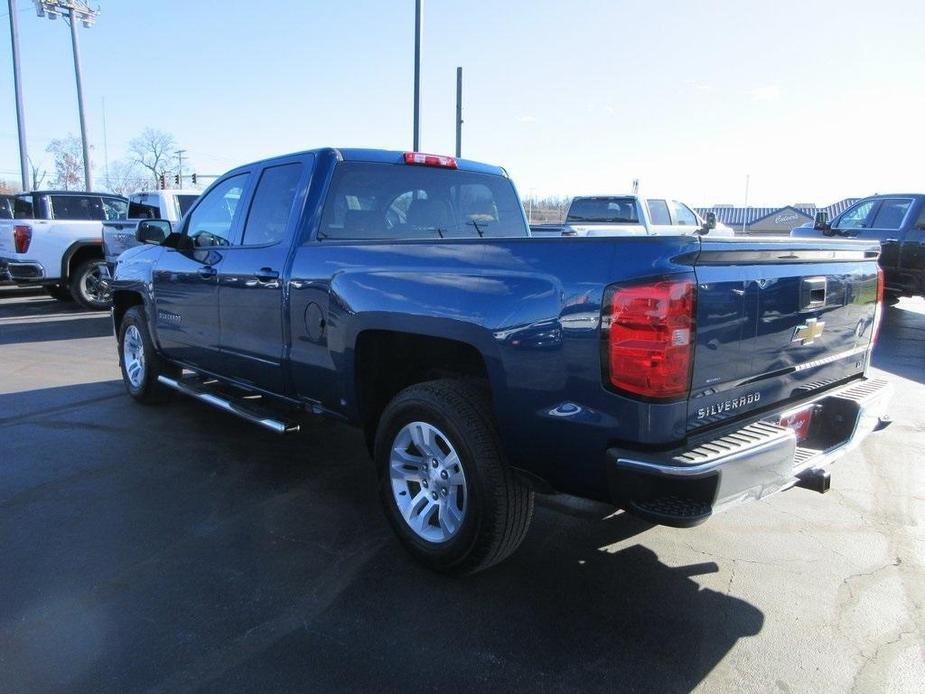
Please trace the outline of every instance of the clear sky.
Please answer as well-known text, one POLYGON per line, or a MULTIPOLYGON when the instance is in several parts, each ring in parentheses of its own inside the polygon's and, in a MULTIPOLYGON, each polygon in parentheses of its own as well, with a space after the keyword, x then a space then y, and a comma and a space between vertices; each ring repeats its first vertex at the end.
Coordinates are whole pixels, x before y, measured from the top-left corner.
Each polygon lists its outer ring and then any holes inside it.
MULTIPOLYGON (((449 154, 454 149, 455 67, 464 66, 464 156, 506 166, 523 195, 628 191, 633 178, 640 178, 642 189, 672 195, 696 205, 743 203, 746 173, 750 175, 749 204, 828 203, 844 197, 891 191, 925 192, 925 3, 920 0, 802 0, 611 1, 486 0, 425 0, 421 150, 449 154)), ((190 0, 99 0, 103 12, 96 26, 82 32, 85 89, 96 176, 103 171, 103 98, 105 103, 109 160, 123 157, 128 141, 147 125, 172 132, 198 173, 218 173, 235 165, 274 154, 328 145, 411 149, 413 0, 255 2, 190 0)), ((31 157, 52 163, 44 150, 51 139, 79 131, 67 24, 36 18, 31 2, 18 0, 28 141, 31 157)), ((3 2, 0 60, 0 178, 17 179, 17 141, 6 8, 3 2)))

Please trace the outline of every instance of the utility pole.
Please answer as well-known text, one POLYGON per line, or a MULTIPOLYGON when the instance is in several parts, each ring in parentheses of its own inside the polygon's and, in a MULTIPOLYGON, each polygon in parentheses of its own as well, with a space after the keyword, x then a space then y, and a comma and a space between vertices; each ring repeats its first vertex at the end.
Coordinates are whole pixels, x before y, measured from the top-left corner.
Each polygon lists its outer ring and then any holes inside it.
POLYGON ((183 186, 183 154, 188 150, 182 149, 175 151, 178 159, 178 175, 179 185, 181 189, 183 186))
POLYGON ((77 93, 79 117, 81 133, 85 187, 87 191, 92 190, 91 165, 82 84, 82 74, 77 22, 82 23, 85 28, 91 28, 100 12, 92 9, 85 3, 80 0, 35 0, 37 16, 42 17, 46 16, 51 20, 56 19, 59 14, 67 20, 70 26, 77 93))
POLYGON ((423 0, 415 0, 415 37, 414 58, 413 119, 413 151, 419 151, 420 145, 420 59, 422 24, 422 10, 423 0))
POLYGON ((19 147, 22 187, 23 191, 31 190, 29 171, 27 146, 25 132, 24 112, 21 87, 17 8, 15 0, 8 0, 9 17, 12 49, 12 59, 19 147))
POLYGON ((746 173, 745 198, 744 211, 742 225, 742 232, 745 233, 746 229, 746 223, 748 216, 748 201, 749 189, 750 175, 746 173))
POLYGON ((461 156, 462 117, 462 77, 463 67, 457 67, 456 74, 456 139, 455 156, 459 159, 461 156))
POLYGON ((108 188, 111 184, 109 172, 108 149, 108 145, 106 121, 105 97, 101 97, 102 117, 103 133, 104 155, 104 166, 105 184, 108 188))

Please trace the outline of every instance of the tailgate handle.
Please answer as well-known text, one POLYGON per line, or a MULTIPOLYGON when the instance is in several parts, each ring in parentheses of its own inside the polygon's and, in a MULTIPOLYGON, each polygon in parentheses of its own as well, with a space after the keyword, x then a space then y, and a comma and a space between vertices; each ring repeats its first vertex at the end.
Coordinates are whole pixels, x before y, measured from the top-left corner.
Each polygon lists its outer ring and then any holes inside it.
POLYGON ((824 277, 813 277, 811 278, 803 278, 801 285, 800 298, 800 310, 819 308, 825 306, 826 300, 827 279, 824 277))

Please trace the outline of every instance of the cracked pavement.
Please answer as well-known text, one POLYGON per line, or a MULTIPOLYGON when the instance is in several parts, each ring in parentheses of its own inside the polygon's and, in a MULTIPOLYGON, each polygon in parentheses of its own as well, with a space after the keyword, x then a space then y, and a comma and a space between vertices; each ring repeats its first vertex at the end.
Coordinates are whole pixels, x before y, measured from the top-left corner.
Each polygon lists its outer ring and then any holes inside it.
POLYGON ((694 530, 654 528, 622 514, 606 518, 541 500, 534 525, 522 548, 505 564, 475 577, 453 580, 432 574, 411 562, 392 537, 378 507, 374 476, 360 434, 336 423, 310 419, 299 437, 280 438, 182 398, 165 407, 143 408, 129 401, 121 385, 108 314, 89 314, 34 293, 0 287, 0 667, 0 691, 104 691, 443 690, 465 684, 489 691, 921 692, 925 668, 925 301, 905 299, 887 312, 873 364, 896 387, 892 424, 832 467, 832 490, 823 496, 799 488, 719 515, 694 530))

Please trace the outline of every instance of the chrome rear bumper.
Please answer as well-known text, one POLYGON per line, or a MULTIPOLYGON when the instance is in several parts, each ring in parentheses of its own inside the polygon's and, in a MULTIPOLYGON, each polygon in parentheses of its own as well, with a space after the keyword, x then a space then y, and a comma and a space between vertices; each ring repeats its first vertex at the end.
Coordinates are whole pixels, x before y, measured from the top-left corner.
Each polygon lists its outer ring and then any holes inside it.
POLYGON ((713 513, 745 501, 760 499, 798 484, 809 472, 823 468, 853 449, 884 420, 892 391, 891 383, 878 379, 862 379, 800 403, 799 409, 814 406, 813 435, 799 446, 795 432, 776 423, 793 408, 783 409, 753 423, 688 449, 653 457, 638 457, 617 449, 608 450, 611 491, 618 503, 655 521, 673 525, 695 525, 713 513), (683 517, 672 523, 673 507, 683 517))

